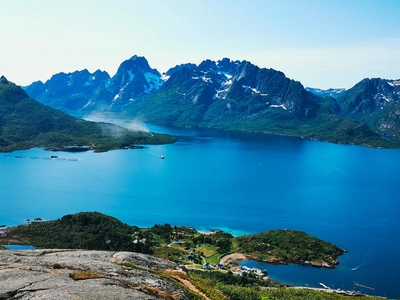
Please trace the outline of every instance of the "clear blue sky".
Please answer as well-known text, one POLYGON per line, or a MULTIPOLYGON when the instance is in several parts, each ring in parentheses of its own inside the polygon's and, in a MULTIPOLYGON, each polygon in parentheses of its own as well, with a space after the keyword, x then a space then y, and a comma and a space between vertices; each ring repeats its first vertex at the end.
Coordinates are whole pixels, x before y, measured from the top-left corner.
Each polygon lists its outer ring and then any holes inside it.
POLYGON ((189 62, 198 64, 205 59, 217 60, 228 57, 234 60, 247 60, 261 67, 272 68, 282 71, 290 78, 300 81, 305 86, 324 88, 335 87, 349 88, 365 77, 380 77, 390 79, 400 79, 400 0, 220 0, 140 0, 0 0, 0 73, 18 85, 27 85, 37 80, 45 81, 56 73, 87 69, 92 72, 98 69, 105 70, 113 76, 121 62, 135 55, 147 57, 151 67, 163 72, 177 64, 189 62))

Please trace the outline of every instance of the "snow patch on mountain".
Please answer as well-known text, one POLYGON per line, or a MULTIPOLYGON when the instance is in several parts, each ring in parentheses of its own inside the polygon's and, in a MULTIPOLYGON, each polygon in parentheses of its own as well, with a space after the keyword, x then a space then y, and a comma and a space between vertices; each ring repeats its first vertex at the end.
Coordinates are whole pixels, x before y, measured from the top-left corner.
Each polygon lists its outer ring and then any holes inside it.
POLYGON ((400 80, 388 80, 387 83, 393 87, 397 87, 398 85, 400 88, 400 80))
POLYGON ((146 89, 146 86, 145 89, 145 93, 149 93, 153 92, 157 90, 162 86, 164 82, 161 77, 149 72, 145 72, 144 75, 144 76, 146 80, 149 84, 149 88, 146 89))
POLYGON ((277 108, 284 108, 282 109, 287 110, 287 109, 283 104, 281 105, 270 105, 270 107, 277 108))
POLYGON ((134 77, 134 75, 131 70, 127 70, 127 72, 129 76, 129 81, 132 81, 134 77))
POLYGON ((170 77, 170 75, 168 75, 165 73, 164 72, 161 76, 161 80, 164 82, 166 82, 170 77))

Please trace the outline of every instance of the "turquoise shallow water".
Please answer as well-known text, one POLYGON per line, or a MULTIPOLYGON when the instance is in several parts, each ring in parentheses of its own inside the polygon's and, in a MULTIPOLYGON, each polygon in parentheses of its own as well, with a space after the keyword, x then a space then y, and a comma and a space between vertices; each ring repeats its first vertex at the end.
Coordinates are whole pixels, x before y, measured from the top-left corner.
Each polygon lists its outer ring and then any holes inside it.
POLYGON ((222 229, 236 235, 286 228, 301 230, 334 243, 348 251, 340 260, 340 266, 334 270, 325 270, 299 266, 267 266, 271 277, 288 283, 318 286, 319 282, 343 288, 353 289, 353 280, 375 288, 375 294, 399 298, 400 262, 398 251, 400 244, 400 195, 400 151, 330 144, 287 137, 200 130, 152 127, 154 131, 167 132, 180 136, 178 142, 172 145, 149 146, 140 150, 121 150, 104 153, 52 153, 37 149, 0 154, 0 224, 13 225, 24 223, 26 218, 56 219, 66 214, 84 211, 97 211, 114 216, 126 223, 144 227, 166 223, 192 226, 199 230, 222 229), (50 155, 58 155, 58 159, 50 159, 50 155), (360 265, 356 272, 350 270, 360 265))

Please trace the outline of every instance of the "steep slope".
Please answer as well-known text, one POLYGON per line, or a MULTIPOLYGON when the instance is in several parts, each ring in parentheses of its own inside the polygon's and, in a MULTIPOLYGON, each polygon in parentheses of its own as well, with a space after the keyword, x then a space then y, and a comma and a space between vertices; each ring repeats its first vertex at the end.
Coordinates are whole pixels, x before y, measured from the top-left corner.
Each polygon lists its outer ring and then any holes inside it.
POLYGON ((32 83, 30 86, 24 87, 25 90, 28 95, 41 103, 66 112, 75 112, 80 110, 90 104, 93 97, 97 92, 98 89, 108 84, 110 80, 108 73, 98 70, 91 74, 87 69, 80 71, 76 71, 72 73, 59 73, 54 75, 44 83, 40 81, 32 83))
POLYGON ((9 151, 17 149, 23 149, 41 146, 58 146, 85 145, 97 150, 104 150, 128 146, 137 143, 166 143, 175 141, 172 137, 144 132, 138 132, 130 131, 124 128, 109 124, 89 122, 71 116, 42 104, 29 98, 27 94, 19 87, 12 83, 2 76, 0 79, 0 151, 9 151))
MULTIPOLYGON (((192 65, 188 67, 184 66, 177 68, 172 72, 166 72, 171 74, 168 80, 154 95, 145 100, 149 108, 143 107, 147 116, 155 107, 148 105, 153 102, 160 103, 162 98, 168 98, 165 102, 181 105, 185 107, 189 104, 198 113, 207 112, 206 116, 199 115, 195 117, 186 115, 192 114, 186 111, 174 120, 179 124, 185 124, 185 117, 199 121, 202 117, 211 119, 220 114, 219 107, 222 102, 226 108, 225 114, 236 109, 242 114, 245 110, 250 114, 254 114, 261 110, 268 108, 278 108, 286 110, 295 116, 307 118, 313 117, 320 106, 317 97, 305 91, 300 83, 286 78, 283 73, 270 69, 262 69, 246 61, 233 61, 226 58, 216 62, 209 60, 205 60, 196 68, 192 65)), ((165 113, 177 114, 173 110, 165 113)))
POLYGON ((356 120, 360 121, 370 126, 380 134, 400 138, 400 80, 389 80, 377 78, 371 79, 364 79, 337 99, 341 107, 341 115, 356 120))
POLYGON ((197 68, 182 66, 169 73, 170 77, 158 91, 152 95, 133 104, 128 114, 132 116, 140 116, 153 123, 193 127, 207 127, 231 130, 244 130, 298 136, 331 142, 355 144, 390 147, 379 136, 366 126, 354 120, 348 120, 338 115, 341 108, 333 97, 319 97, 305 90, 301 83, 289 79, 281 72, 271 69, 260 68, 246 61, 232 61, 225 58, 216 62, 209 60, 203 61, 197 68))

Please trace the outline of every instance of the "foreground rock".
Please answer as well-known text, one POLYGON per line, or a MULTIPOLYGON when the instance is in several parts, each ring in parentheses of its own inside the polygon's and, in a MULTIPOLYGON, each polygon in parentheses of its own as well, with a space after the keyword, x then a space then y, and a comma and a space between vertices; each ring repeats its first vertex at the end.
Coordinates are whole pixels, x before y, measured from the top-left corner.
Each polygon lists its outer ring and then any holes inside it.
POLYGON ((188 295, 180 286, 160 275, 166 270, 177 269, 176 265, 161 259, 146 255, 128 252, 88 251, 78 250, 31 250, 27 251, 0 251, 0 299, 131 299, 189 299, 188 295))

